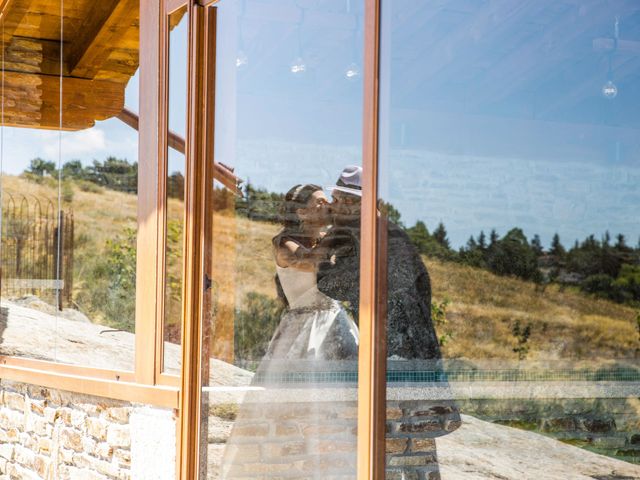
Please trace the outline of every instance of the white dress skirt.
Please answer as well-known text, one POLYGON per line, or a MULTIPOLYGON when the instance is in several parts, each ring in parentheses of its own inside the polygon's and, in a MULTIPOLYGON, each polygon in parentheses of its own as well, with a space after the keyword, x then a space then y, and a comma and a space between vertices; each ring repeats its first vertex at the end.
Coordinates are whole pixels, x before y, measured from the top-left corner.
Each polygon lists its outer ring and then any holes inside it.
POLYGON ((356 360, 358 353, 358 327, 338 301, 330 298, 318 290, 316 280, 316 273, 276 266, 278 276, 289 306, 282 316, 281 320, 271 340, 264 360, 300 359, 313 360, 356 360))
POLYGON ((289 306, 283 315, 239 409, 222 458, 219 479, 254 478, 323 479, 331 477, 355 478, 357 427, 356 379, 358 347, 358 328, 341 304, 321 293, 316 286, 316 273, 277 267, 277 273, 289 306))

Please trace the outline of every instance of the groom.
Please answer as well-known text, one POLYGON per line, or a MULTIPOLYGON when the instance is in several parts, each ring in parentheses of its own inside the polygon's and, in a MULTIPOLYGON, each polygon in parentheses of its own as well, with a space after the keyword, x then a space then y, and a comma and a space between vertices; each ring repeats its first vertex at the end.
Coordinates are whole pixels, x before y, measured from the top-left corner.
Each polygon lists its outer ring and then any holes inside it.
MULTIPOLYGON (((438 340, 431 318, 431 289, 429 275, 421 258, 404 231, 392 222, 388 222, 387 283, 387 356, 392 359, 406 359, 437 360, 441 358, 438 340)), ((358 322, 359 304, 360 240, 361 225, 362 167, 348 165, 342 172, 335 186, 331 187, 333 200, 330 207, 334 224, 316 248, 326 251, 324 260, 318 265, 318 287, 326 295, 337 300, 348 302, 355 321, 358 322)))

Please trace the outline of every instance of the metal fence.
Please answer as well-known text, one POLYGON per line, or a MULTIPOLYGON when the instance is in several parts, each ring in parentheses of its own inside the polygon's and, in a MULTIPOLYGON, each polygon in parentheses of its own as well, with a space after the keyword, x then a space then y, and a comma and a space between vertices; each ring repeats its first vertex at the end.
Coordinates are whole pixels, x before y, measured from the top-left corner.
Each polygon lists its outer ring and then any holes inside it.
POLYGON ((0 295, 4 298, 15 298, 29 295, 33 295, 62 309, 65 303, 69 305, 72 301, 73 279, 74 225, 73 211, 59 211, 52 201, 19 194, 14 194, 4 191, 3 195, 2 208, 2 224, 0 254, 0 295))

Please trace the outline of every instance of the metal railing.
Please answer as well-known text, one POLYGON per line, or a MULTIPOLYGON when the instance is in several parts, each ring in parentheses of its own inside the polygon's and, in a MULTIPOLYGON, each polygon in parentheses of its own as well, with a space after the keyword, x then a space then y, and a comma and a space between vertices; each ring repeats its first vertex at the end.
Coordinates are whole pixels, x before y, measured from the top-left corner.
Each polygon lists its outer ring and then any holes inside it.
POLYGON ((33 295, 62 309, 64 304, 70 305, 72 300, 73 280, 74 221, 73 211, 63 211, 56 208, 51 200, 13 193, 3 192, 1 245, 0 252, 0 295, 4 298, 15 298, 29 295, 33 295))

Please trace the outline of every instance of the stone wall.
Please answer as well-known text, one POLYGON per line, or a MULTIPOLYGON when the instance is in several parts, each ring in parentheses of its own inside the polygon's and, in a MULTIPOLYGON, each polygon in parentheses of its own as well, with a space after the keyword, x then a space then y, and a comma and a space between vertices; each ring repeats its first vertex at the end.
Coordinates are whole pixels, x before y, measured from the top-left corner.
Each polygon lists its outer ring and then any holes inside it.
POLYGON ((172 411, 118 401, 60 391, 52 389, 2 381, 0 385, 0 479, 53 480, 125 480, 133 478, 137 480, 147 477, 132 474, 137 465, 160 463, 164 465, 165 474, 149 478, 175 479, 175 421, 172 411), (166 424, 174 426, 164 444, 173 447, 170 451, 157 452, 154 447, 146 448, 145 436, 154 436, 153 430, 164 423, 166 433, 166 424), (137 432, 142 429, 131 425, 145 425, 147 433, 137 432), (155 415, 155 422, 146 422, 143 418, 155 415), (132 452, 137 452, 137 458, 133 457, 132 452), (172 466, 167 473, 166 465, 172 466))
POLYGON ((496 423, 546 434, 570 444, 590 449, 620 459, 640 464, 640 400, 636 397, 628 398, 598 398, 554 399, 550 398, 528 399, 469 399, 457 401, 463 413, 496 423))
MULTIPOLYGON (((386 468, 388 480, 439 480, 437 443, 440 436, 456 430, 461 425, 457 411, 495 423, 537 432, 556 438, 565 442, 627 461, 640 462, 640 401, 636 398, 581 398, 480 399, 466 398, 455 401, 457 410, 442 400, 394 400, 387 403, 386 440, 386 468)), ((226 478, 306 478, 313 472, 327 478, 354 478, 356 465, 356 420, 357 410, 355 401, 330 401, 328 391, 294 403, 283 401, 212 405, 209 417, 209 462, 207 479, 223 478, 220 469, 226 465, 226 478)), ((283 398, 296 398, 294 394, 287 393, 283 398)))
POLYGON ((353 480, 356 471, 357 409, 355 402, 284 402, 264 403, 251 399, 238 406, 238 416, 223 428, 212 414, 209 420, 209 440, 220 447, 217 456, 211 447, 207 479, 258 478, 262 479, 299 478, 318 478, 338 480, 353 480))
POLYGON ((461 423, 457 408, 453 407, 450 403, 436 400, 414 400, 412 401, 395 401, 387 403, 386 444, 386 462, 387 480, 435 480, 440 479, 435 438, 452 432, 459 428, 461 423))
MULTIPOLYGON (((209 450, 207 478, 211 480, 219 479, 248 478, 314 478, 352 480, 356 476, 357 423, 357 403, 353 401, 329 401, 319 393, 315 398, 297 402, 283 401, 269 402, 251 395, 238 405, 213 405, 210 411, 208 427, 209 450), (237 415, 229 414, 236 408, 237 415)), ((460 419, 456 409, 446 402, 436 400, 390 401, 387 407, 386 459, 387 479, 392 480, 437 480, 439 476, 435 438, 455 430, 460 426, 460 419)))

